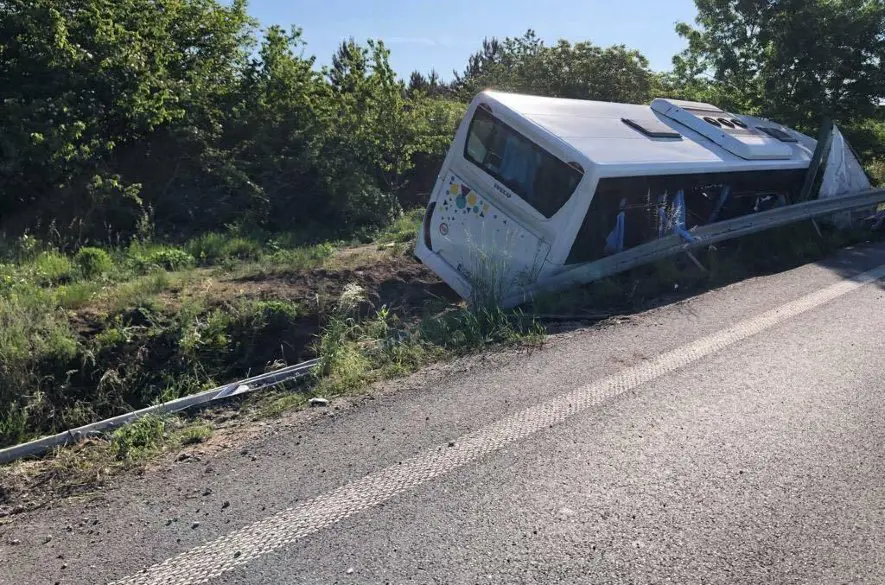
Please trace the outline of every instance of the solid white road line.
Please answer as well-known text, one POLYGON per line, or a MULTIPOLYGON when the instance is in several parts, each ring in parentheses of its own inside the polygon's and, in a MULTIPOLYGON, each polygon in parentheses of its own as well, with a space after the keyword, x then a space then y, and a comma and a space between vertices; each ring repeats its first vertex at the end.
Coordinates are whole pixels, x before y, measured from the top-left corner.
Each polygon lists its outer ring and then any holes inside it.
POLYGON ((400 464, 383 469, 298 505, 278 513, 118 581, 114 585, 193 585, 206 582, 224 573, 403 493, 521 439, 685 366, 853 291, 885 275, 885 264, 856 277, 827 287, 663 354, 655 358, 554 398, 547 402, 518 412, 458 439, 453 446, 443 445, 427 450, 400 464))

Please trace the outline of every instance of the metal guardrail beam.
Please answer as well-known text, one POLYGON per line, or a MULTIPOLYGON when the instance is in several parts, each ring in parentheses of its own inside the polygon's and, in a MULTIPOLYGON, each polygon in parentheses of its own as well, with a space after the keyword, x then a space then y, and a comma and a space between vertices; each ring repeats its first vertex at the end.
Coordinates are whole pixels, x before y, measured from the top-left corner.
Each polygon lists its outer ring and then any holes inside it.
POLYGON ((688 241, 679 235, 673 234, 635 247, 626 251, 591 262, 569 267, 545 280, 505 298, 502 304, 506 307, 512 307, 525 302, 538 293, 549 292, 592 282, 599 279, 696 248, 801 221, 828 215, 838 212, 872 207, 885 201, 885 188, 849 195, 808 201, 693 228, 690 233, 694 240, 688 241))
POLYGON ((111 430, 149 414, 161 415, 180 411, 196 406, 242 394, 253 392, 262 388, 303 376, 311 372, 320 360, 315 359, 221 386, 199 393, 124 414, 108 419, 69 430, 64 432, 0 450, 0 464, 5 464, 21 458, 41 455, 55 448, 79 441, 85 438, 111 430))

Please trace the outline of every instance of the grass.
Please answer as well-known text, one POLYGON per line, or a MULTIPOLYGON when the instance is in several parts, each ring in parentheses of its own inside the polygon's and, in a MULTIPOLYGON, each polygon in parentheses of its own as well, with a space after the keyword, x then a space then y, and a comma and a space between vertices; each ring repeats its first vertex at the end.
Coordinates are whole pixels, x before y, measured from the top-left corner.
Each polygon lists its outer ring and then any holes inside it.
MULTIPOLYGON (((199 294, 185 297, 178 293, 205 280, 209 272, 195 268, 196 261, 185 249, 165 244, 134 242, 125 248, 108 250, 86 246, 69 257, 29 237, 26 248, 0 262, 0 404, 0 446, 6 446, 169 399, 199 391, 228 380, 301 358, 304 312, 299 303, 283 299, 239 299, 227 296, 220 305, 207 306, 199 294)), ((221 241, 224 254, 242 264, 259 261, 272 270, 288 271, 318 264, 335 250, 330 244, 289 249, 266 249, 255 261, 255 242, 244 244, 245 238, 224 236, 221 241)))
POLYGON ((36 257, 31 266, 34 272, 33 276, 40 284, 54 284, 68 281, 73 277, 74 271, 74 266, 71 260, 67 257, 55 251, 47 251, 41 253, 36 257))
POLYGON ((409 243, 414 241, 422 224, 425 208, 416 208, 406 212, 401 215, 389 226, 380 231, 373 240, 378 244, 403 243, 409 243))
POLYGON ((54 306, 52 295, 47 291, 26 283, 19 283, 0 296, 0 404, 7 405, 0 414, 0 440, 6 445, 28 437, 30 422, 35 414, 45 417, 53 417, 57 414, 51 404, 52 398, 39 386, 38 379, 50 371, 61 376, 77 355, 80 347, 65 313, 54 306))
POLYGON ((251 239, 227 233, 212 232, 203 234, 187 242, 184 249, 202 265, 206 266, 218 264, 224 261, 233 259, 242 260, 257 260, 262 254, 262 247, 260 243, 251 239))
POLYGON ((144 462, 160 452, 176 450, 182 447, 206 442, 213 434, 215 428, 207 422, 200 420, 190 420, 170 415, 163 416, 147 415, 123 426, 116 430, 107 438, 112 456, 118 461, 133 463, 144 462))
POLYGON ((310 270, 318 267, 335 252, 335 248, 332 244, 326 243, 316 245, 299 247, 299 248, 278 250, 266 257, 264 265, 278 271, 289 271, 310 270))
POLYGON ((470 305, 480 311, 491 310, 498 306, 502 303, 508 282, 508 270, 509 252, 506 246, 500 250, 486 250, 471 242, 469 246, 470 254, 468 261, 468 280, 471 286, 471 292, 470 305))
POLYGON ((251 262, 242 263, 232 270, 237 277, 256 277, 290 273, 320 268, 337 250, 330 242, 316 245, 305 246, 289 249, 282 249, 273 251, 251 262))
POLYGON ((176 432, 174 436, 174 442, 182 446, 187 446, 202 443, 208 440, 212 435, 214 431, 213 427, 207 423, 203 422, 195 422, 185 426, 176 432))
POLYGON ((148 415, 120 428, 113 433, 110 440, 112 452, 116 459, 130 461, 143 459, 158 451, 163 441, 166 428, 166 419, 153 415, 148 415))
MULTIPOLYGON (((416 210, 377 235, 376 245, 342 249, 334 244, 283 246, 278 241, 249 239, 240 235, 216 234, 193 240, 184 247, 141 242, 116 250, 83 249, 71 258, 29 240, 27 250, 0 263, 0 405, 0 445, 5 446, 209 388, 219 384, 314 356, 321 362, 307 386, 296 392, 276 390, 248 399, 259 417, 275 416, 305 406, 309 395, 329 396, 360 391, 378 380, 405 375, 431 362, 476 352, 492 345, 539 345, 545 335, 536 315, 611 309, 628 312, 642 309, 668 295, 680 295, 816 259, 837 248, 867 236, 826 230, 820 238, 808 222, 695 252, 707 270, 701 270, 681 256, 538 299, 523 311, 505 311, 498 308, 504 268, 479 254, 473 275, 480 293, 470 304, 426 301, 422 313, 384 306, 377 299, 379 289, 367 290, 335 280, 380 263, 405 260, 398 247, 412 240, 421 216, 416 210), (321 268, 321 287, 334 283, 341 296, 286 298, 265 287, 240 298, 240 284, 265 274, 298 275, 321 268), (235 287, 221 288, 220 296, 204 294, 203 283, 239 279, 235 287), (259 252, 244 242, 263 242, 259 252)), ((88 448, 65 449, 47 459, 42 472, 51 473, 60 486, 82 485, 147 461, 161 453, 208 440, 214 429, 208 421, 165 417, 142 419, 103 439, 91 439, 88 448)), ((273 286, 285 284, 287 278, 277 278, 273 286)))
POLYGON ((118 313, 130 308, 144 307, 155 308, 157 295, 171 287, 174 279, 167 272, 155 272, 137 278, 131 281, 123 283, 106 291, 103 296, 111 313, 118 313))
POLYGON ((867 165, 866 169, 872 180, 873 185, 878 185, 880 186, 885 185, 885 158, 879 158, 873 160, 867 165))
POLYGON ((24 508, 42 505, 42 501, 61 496, 79 495, 93 491, 111 477, 124 471, 143 468, 161 454, 170 453, 208 441, 216 430, 210 422, 176 416, 148 416, 123 426, 106 436, 89 438, 78 444, 56 449, 51 456, 38 461, 19 461, 0 467, 0 481, 8 502, 20 501, 24 508))
POLYGON ((404 255, 401 250, 402 244, 392 244, 383 246, 369 245, 363 245, 353 248, 342 249, 337 253, 322 262, 322 268, 327 271, 342 272, 358 269, 375 264, 380 264, 388 261, 392 258, 400 257, 404 255))
POLYGON ((262 403, 257 414, 259 418, 272 418, 294 409, 303 407, 307 404, 308 398, 306 394, 298 392, 285 392, 271 393, 262 403))
POLYGON ((534 318, 520 311, 506 311, 497 307, 457 307, 442 314, 428 316, 415 324, 405 324, 385 306, 375 310, 363 319, 359 317, 361 307, 367 302, 359 286, 353 285, 345 289, 327 325, 320 335, 316 347, 320 362, 314 373, 316 380, 316 392, 327 396, 351 391, 383 378, 405 375, 432 361, 451 356, 470 353, 493 344, 503 345, 514 344, 537 345, 543 341, 544 329, 534 318))
POLYGON ((56 303, 63 309, 77 309, 86 305, 92 301, 101 289, 101 283, 87 281, 89 282, 76 282, 68 284, 60 285, 52 291, 54 295, 56 303))

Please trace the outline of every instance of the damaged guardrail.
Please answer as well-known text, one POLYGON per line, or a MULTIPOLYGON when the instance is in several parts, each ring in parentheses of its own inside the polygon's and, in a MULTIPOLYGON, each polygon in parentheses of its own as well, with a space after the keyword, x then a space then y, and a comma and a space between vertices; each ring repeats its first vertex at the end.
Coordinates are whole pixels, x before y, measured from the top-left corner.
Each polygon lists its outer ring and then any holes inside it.
POLYGON ((64 446, 117 428, 149 414, 167 414, 182 411, 189 408, 252 392, 269 386, 301 377, 311 372, 320 360, 314 359, 302 363, 231 383, 202 392, 145 408, 25 443, 0 450, 0 464, 5 464, 21 458, 41 455, 55 448, 64 446))
POLYGON ((589 283, 596 280, 696 248, 805 220, 810 220, 835 213, 873 207, 885 201, 885 189, 878 189, 843 196, 807 201, 693 228, 687 234, 690 238, 675 233, 599 260, 570 267, 518 292, 503 298, 503 307, 512 307, 527 301, 537 294, 589 283))

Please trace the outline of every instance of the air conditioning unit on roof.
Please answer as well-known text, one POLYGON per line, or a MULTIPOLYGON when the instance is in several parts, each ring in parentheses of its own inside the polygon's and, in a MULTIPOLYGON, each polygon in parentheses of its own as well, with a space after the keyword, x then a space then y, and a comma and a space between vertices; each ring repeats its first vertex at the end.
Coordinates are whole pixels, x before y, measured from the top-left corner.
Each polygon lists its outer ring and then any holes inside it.
POLYGON ((677 122, 702 135, 727 151, 746 160, 790 159, 794 150, 790 143, 795 143, 796 139, 787 128, 771 123, 764 126, 755 126, 747 123, 745 119, 731 114, 709 104, 679 100, 656 98, 651 104, 652 110, 677 122))

